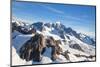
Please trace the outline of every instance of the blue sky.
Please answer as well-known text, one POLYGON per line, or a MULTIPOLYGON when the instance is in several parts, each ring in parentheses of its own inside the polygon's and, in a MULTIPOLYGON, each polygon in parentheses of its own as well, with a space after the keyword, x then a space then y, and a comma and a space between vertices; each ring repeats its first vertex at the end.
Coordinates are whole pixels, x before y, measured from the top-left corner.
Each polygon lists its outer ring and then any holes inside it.
POLYGON ((49 22, 54 23, 58 21, 59 21, 63 24, 67 26, 65 27, 71 27, 75 30, 79 32, 81 32, 91 36, 95 36, 95 7, 93 6, 86 6, 74 5, 54 4, 50 4, 44 3, 46 4, 41 3, 37 3, 23 2, 15 2, 15 0, 12 4, 12 16, 19 18, 23 20, 31 21, 29 23, 37 22, 38 21, 49 22))

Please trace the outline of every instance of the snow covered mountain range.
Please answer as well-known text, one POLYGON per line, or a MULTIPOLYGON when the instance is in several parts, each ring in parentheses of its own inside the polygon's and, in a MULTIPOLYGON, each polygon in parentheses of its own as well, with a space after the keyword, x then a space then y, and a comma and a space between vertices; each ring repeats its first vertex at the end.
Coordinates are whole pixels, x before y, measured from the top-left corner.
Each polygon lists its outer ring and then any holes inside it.
POLYGON ((59 22, 52 23, 36 22, 32 24, 26 24, 25 22, 19 21, 14 21, 16 20, 12 21, 12 65, 22 65, 35 64, 39 64, 56 63, 71 62, 88 61, 94 61, 96 60, 95 53, 95 49, 96 41, 92 38, 91 37, 86 35, 83 33, 78 33, 70 27, 67 27, 59 22), (21 59, 18 52, 24 44, 34 36, 35 35, 31 33, 34 32, 44 35, 45 37, 49 37, 49 36, 54 38, 56 40, 60 40, 61 43, 60 46, 62 49, 63 51, 61 52, 65 54, 64 55, 60 54, 59 54, 57 59, 53 61, 51 58, 51 48, 46 47, 46 50, 43 55, 42 53, 42 58, 40 62, 32 61, 34 60, 28 61, 21 59))

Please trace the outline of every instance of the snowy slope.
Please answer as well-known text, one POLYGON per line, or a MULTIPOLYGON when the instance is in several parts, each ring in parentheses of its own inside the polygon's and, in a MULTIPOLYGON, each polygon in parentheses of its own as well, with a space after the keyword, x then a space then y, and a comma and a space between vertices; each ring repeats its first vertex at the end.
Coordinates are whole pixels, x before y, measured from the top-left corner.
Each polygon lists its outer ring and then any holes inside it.
POLYGON ((26 62, 26 61, 21 59, 17 53, 15 48, 12 46, 12 65, 23 65, 32 64, 32 61, 26 62))
POLYGON ((15 38, 14 38, 12 43, 13 45, 16 49, 17 50, 19 50, 22 46, 22 45, 28 41, 33 35, 19 35, 15 38))

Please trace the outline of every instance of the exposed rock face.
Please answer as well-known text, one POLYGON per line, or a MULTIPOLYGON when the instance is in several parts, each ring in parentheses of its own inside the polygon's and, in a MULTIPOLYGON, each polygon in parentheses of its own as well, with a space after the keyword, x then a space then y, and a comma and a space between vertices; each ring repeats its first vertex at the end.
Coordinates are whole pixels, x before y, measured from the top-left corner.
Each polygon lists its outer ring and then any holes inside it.
POLYGON ((83 50, 80 46, 79 44, 71 44, 70 47, 75 49, 78 50, 83 51, 83 50))
POLYGON ((68 54, 70 53, 68 50, 66 51, 62 54, 67 60, 70 60, 70 58, 68 54))
POLYGON ((12 23, 12 32, 15 30, 23 34, 29 34, 36 33, 36 29, 34 27, 30 29, 27 28, 23 26, 19 26, 17 23, 12 23))
POLYGON ((37 34, 33 37, 22 46, 19 52, 20 54, 20 56, 21 58, 26 60, 27 61, 33 60, 34 61, 40 61, 41 59, 41 54, 44 49, 42 48, 45 48, 44 39, 43 35, 37 34))
POLYGON ((37 62, 41 61, 41 53, 42 55, 45 51, 45 48, 48 47, 48 48, 51 47, 52 49, 51 55, 52 55, 51 59, 54 60, 56 60, 57 56, 57 54, 60 54, 62 50, 60 46, 59 47, 60 41, 58 40, 54 40, 51 36, 50 38, 45 40, 44 36, 41 34, 34 34, 36 35, 29 40, 21 47, 20 52, 19 50, 20 56, 21 58, 26 60, 27 61, 33 60, 34 61, 39 61, 37 62))

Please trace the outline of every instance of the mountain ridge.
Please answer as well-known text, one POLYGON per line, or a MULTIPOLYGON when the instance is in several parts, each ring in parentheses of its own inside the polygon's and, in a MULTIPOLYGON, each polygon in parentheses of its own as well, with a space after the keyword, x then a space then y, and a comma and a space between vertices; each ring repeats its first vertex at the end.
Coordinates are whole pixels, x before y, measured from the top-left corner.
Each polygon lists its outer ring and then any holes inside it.
MULTIPOLYGON (((25 63, 34 64, 50 63, 55 63, 70 62, 85 61, 94 61, 95 59, 95 45, 91 45, 93 44, 92 41, 91 37, 88 36, 81 33, 78 33, 71 28, 72 27, 67 27, 59 22, 55 23, 48 23, 40 22, 36 22, 32 24, 25 24, 24 21, 22 25, 22 23, 18 21, 14 21, 13 23, 12 21, 12 31, 13 29, 12 33, 13 37, 12 42, 13 40, 13 46, 11 47, 16 49, 16 51, 19 51, 21 47, 24 44, 29 40, 30 41, 34 35, 34 33, 42 34, 45 38, 49 38, 50 37, 54 38, 54 40, 56 40, 60 43, 59 45, 62 49, 63 53, 60 55, 58 55, 58 57, 55 61, 51 60, 50 55, 50 53, 48 56, 48 52, 49 53, 51 52, 51 48, 46 48, 46 52, 42 55, 42 60, 39 62, 31 61, 31 63, 29 61, 27 62, 28 61, 23 62, 23 64, 21 63, 22 65, 25 64, 25 63), (15 22, 19 22, 20 24, 20 25, 17 23, 15 22), (20 44, 17 44, 18 43, 20 44)), ((14 56, 14 61, 12 62, 16 61, 14 56)), ((16 53, 18 57, 18 54, 21 55, 18 53, 16 53)), ((20 57, 19 61, 21 59, 20 57)), ((18 64, 16 63, 15 63, 16 65, 18 64)))

